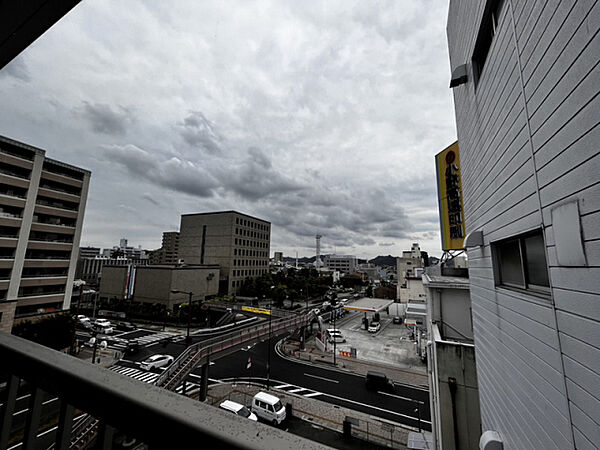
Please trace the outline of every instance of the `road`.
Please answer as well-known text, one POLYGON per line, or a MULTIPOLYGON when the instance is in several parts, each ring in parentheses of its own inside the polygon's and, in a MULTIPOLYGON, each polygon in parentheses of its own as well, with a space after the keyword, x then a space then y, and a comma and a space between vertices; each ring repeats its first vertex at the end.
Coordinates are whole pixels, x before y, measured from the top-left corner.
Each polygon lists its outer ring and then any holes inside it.
MULTIPOLYGON (((419 412, 421 417, 421 426, 425 429, 430 430, 429 392, 425 390, 395 383, 395 393, 369 391, 365 387, 364 376, 320 366, 315 364, 309 365, 284 358, 275 351, 275 344, 283 335, 272 339, 271 364, 271 387, 344 407, 415 427, 419 427, 419 412)), ((266 383, 268 348, 268 340, 254 346, 215 361, 209 371, 209 379, 222 381, 253 378, 266 383), (250 369, 246 368, 250 357, 252 365, 250 369)), ((197 370, 193 374, 198 377, 201 371, 197 370)))
MULTIPOLYGON (((312 365, 287 359, 278 354, 275 347, 276 342, 286 335, 272 337, 271 359, 271 387, 348 408, 418 428, 420 422, 423 429, 430 430, 429 394, 427 390, 395 383, 395 392, 373 392, 365 388, 364 376, 334 369, 326 366, 312 365)), ((211 362, 208 379, 213 382, 252 378, 259 382, 266 383, 268 351, 268 340, 251 347, 243 349, 226 357, 211 362), (251 369, 246 369, 249 357, 252 361, 251 369)), ((148 373, 139 369, 139 362, 154 354, 167 354, 177 357, 185 348, 185 341, 169 342, 164 345, 156 342, 143 348, 137 353, 118 363, 112 370, 145 382, 153 382, 159 375, 160 369, 148 373)), ((186 390, 195 389, 201 380, 201 372, 199 368, 189 376, 188 381, 192 383, 185 386, 186 390)), ((182 392, 184 387, 179 385, 177 391, 182 392)))

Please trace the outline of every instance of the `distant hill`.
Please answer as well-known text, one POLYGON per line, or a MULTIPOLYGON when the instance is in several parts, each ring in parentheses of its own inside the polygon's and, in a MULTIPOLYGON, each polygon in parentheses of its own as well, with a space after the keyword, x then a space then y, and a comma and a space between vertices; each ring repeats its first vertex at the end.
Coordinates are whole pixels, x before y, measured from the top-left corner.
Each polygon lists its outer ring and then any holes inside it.
POLYGON ((380 266, 395 266, 396 264, 396 259, 397 257, 389 255, 385 256, 377 256, 377 257, 370 260, 367 262, 380 266))
MULTIPOLYGON (((299 257, 298 259, 298 263, 308 264, 309 263, 314 263, 316 256, 311 256, 313 257, 299 257)), ((285 256, 283 258, 283 262, 291 264, 295 264, 297 258, 293 257, 289 257, 285 256)))

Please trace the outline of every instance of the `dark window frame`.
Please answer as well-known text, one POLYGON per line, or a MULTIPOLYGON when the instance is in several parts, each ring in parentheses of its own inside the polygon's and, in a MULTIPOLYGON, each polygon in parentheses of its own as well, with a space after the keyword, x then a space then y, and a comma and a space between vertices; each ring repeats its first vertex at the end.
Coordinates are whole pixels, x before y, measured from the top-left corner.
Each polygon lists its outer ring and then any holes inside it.
POLYGON ((530 282, 531 278, 528 269, 528 257, 525 247, 525 240, 534 237, 541 237, 544 250, 544 269, 548 274, 548 261, 544 234, 542 228, 491 243, 492 258, 494 273, 494 280, 496 287, 507 288, 533 294, 547 298, 551 296, 551 289, 548 275, 548 285, 537 284, 530 282), (505 250, 514 243, 518 243, 518 254, 520 265, 522 283, 516 283, 503 280, 501 266, 501 256, 503 249, 505 250))
POLYGON ((480 79, 489 54, 490 49, 495 38, 500 24, 501 15, 504 3, 504 0, 488 0, 486 4, 480 25, 472 57, 472 62, 473 82, 476 89, 480 79))

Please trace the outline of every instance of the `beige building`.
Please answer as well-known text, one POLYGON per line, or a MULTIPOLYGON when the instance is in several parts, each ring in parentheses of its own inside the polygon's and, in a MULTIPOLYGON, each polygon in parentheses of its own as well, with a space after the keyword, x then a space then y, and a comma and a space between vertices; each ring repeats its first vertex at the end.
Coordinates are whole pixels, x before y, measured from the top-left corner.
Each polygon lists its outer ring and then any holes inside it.
POLYGON ((403 251, 402 257, 397 258, 397 267, 398 285, 399 287, 405 284, 407 277, 411 277, 416 275, 415 268, 423 268, 423 261, 418 243, 414 243, 410 251, 403 251))
POLYGON ((245 279, 259 276, 267 272, 269 265, 271 224, 266 221, 234 211, 224 211, 222 212, 188 214, 182 215, 181 220, 179 243, 179 259, 188 265, 196 265, 215 264, 220 267, 219 282, 219 293, 230 295, 237 293, 245 279))
POLYGON ((416 302, 425 302, 427 297, 425 291, 423 283, 421 276, 415 277, 406 277, 405 283, 405 287, 398 287, 399 299, 401 303, 416 302))
POLYGON ((138 268, 135 280, 135 290, 134 299, 141 302, 154 303, 165 303, 169 309, 173 309, 174 306, 188 301, 189 297, 187 293, 179 293, 175 294, 170 291, 175 290, 193 293, 192 300, 203 300, 208 296, 215 296, 218 292, 219 280, 219 266, 215 265, 193 266, 177 266, 162 265, 138 268))
POLYGON ((0 136, 0 330, 10 332, 14 319, 68 309, 70 301, 78 254, 79 245, 90 176, 89 171, 47 158, 43 150, 0 136))
POLYGON ((166 305, 168 309, 173 309, 174 306, 188 301, 189 297, 187 292, 193 292, 192 300, 203 300, 208 296, 215 296, 218 292, 219 265, 185 266, 169 265, 131 266, 104 266, 100 287, 100 299, 110 299, 125 300, 130 294, 133 301, 149 303, 161 303, 166 305), (173 290, 185 292, 174 294, 173 290), (133 282, 133 289, 128 287, 133 282))

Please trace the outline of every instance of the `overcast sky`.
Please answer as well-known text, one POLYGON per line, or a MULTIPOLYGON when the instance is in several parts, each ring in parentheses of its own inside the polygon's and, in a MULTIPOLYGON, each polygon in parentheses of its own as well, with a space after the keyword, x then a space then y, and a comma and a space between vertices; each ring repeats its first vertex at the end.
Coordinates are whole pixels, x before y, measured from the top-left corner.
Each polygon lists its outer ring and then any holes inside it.
POLYGON ((304 256, 315 255, 315 233, 322 234, 322 253, 355 254, 361 258, 400 253, 415 242, 435 256, 440 254, 434 155, 456 139, 445 31, 447 15, 447 1, 296 1, 84 1, 0 72, 0 134, 45 149, 49 156, 93 171, 81 244, 105 247, 116 245, 122 236, 132 245, 158 249, 163 231, 178 230, 181 214, 234 209, 272 222, 271 252, 304 256))

